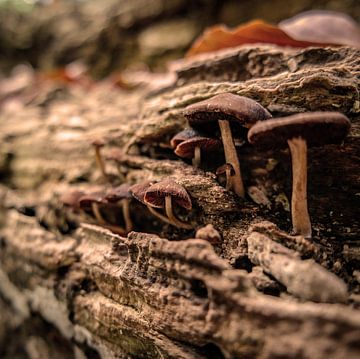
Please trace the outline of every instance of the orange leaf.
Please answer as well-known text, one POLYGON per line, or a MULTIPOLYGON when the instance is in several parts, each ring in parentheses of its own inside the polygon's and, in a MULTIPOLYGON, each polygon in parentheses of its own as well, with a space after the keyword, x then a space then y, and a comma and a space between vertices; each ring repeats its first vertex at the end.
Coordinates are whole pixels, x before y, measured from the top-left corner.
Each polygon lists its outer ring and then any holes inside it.
POLYGON ((321 43, 306 41, 295 40, 278 27, 259 20, 255 20, 233 29, 230 29, 223 25, 216 25, 206 30, 194 43, 187 53, 186 57, 190 57, 202 53, 215 51, 226 48, 238 46, 244 44, 263 43, 280 45, 281 46, 301 47, 318 46, 328 46, 328 43, 321 43))

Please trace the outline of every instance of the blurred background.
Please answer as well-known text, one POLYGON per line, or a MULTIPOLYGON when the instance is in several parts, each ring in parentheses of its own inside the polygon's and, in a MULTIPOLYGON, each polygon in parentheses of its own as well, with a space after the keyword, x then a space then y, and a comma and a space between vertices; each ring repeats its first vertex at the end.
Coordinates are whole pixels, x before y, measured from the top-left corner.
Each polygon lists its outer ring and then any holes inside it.
POLYGON ((358 23, 360 19, 360 0, 354 0, 222 0, 38 0, 0 0, 0 73, 7 75, 16 64, 26 63, 43 71, 48 71, 80 60, 94 78, 102 78, 115 71, 146 69, 161 71, 169 60, 182 57, 193 41, 206 27, 220 22, 230 26, 235 26, 247 21, 258 18, 275 24, 281 20, 310 9, 323 9, 341 11, 351 15, 358 23))

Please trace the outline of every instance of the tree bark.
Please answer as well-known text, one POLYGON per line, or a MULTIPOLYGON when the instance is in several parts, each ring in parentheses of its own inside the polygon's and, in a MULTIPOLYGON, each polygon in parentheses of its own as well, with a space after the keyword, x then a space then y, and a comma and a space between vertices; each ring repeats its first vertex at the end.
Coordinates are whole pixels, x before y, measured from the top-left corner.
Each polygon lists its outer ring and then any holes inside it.
MULTIPOLYGON (((347 47, 292 50, 269 46, 236 48, 177 64, 177 81, 170 87, 155 92, 145 86, 132 91, 117 90, 103 83, 87 92, 81 88, 57 87, 39 87, 30 103, 16 107, 4 106, 0 118, 0 205, 0 308, 0 355, 7 358, 19 355, 68 358, 98 357, 191 358, 219 357, 232 358, 329 358, 356 358, 360 356, 359 269, 360 251, 358 213, 359 171, 357 163, 360 155, 359 128, 359 94, 360 52, 347 47), (166 146, 173 134, 187 126, 181 112, 186 105, 226 91, 252 97, 276 115, 313 110, 338 110, 349 116, 352 123, 351 131, 343 145, 309 149, 308 201, 313 227, 313 240, 291 235, 289 204, 291 189, 291 165, 289 152, 262 152, 248 145, 238 147, 245 187, 255 186, 269 201, 267 206, 260 206, 249 198, 241 199, 219 183, 213 172, 224 161, 223 153, 204 160, 203 170, 177 158, 166 146), (194 231, 179 229, 156 220, 142 204, 132 201, 130 208, 135 230, 124 237, 114 234, 98 225, 92 216, 80 216, 61 205, 59 198, 62 193, 74 189, 88 190, 107 186, 96 166, 91 140, 102 136, 107 144, 104 154, 115 148, 124 149, 120 165, 127 182, 133 184, 145 180, 156 181, 168 176, 185 187, 192 199, 193 209, 189 214, 177 213, 180 219, 197 225, 194 231), (195 230, 211 223, 223 238, 220 244, 212 244, 203 239, 194 239, 195 230)), ((116 166, 107 161, 106 168, 113 185, 120 183, 116 166)))

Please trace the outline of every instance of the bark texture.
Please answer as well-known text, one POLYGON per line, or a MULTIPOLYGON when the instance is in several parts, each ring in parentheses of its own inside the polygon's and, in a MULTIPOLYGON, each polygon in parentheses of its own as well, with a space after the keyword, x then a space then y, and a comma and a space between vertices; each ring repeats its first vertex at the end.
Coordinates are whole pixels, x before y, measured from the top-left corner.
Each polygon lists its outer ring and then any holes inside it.
MULTIPOLYGON (((360 356, 359 269, 360 249, 358 221, 359 213, 359 98, 360 52, 348 47, 294 50, 263 46, 238 48, 175 64, 177 79, 168 87, 154 91, 154 83, 131 91, 116 90, 103 82, 89 91, 76 87, 30 86, 33 92, 30 100, 17 102, 18 96, 29 99, 27 89, 6 99, 0 117, 0 216, 0 308, 0 353, 2 357, 51 357, 55 351, 60 358, 123 358, 127 357, 162 358, 356 358, 360 356), (225 162, 222 152, 203 161, 201 170, 177 158, 167 146, 171 137, 187 125, 180 111, 187 105, 225 91, 252 97, 276 115, 312 110, 337 110, 349 116, 352 123, 351 133, 342 145, 308 149, 308 199, 313 228, 313 240, 292 235, 289 208, 291 189, 291 164, 289 151, 262 152, 246 144, 238 147, 245 186, 250 195, 242 200, 226 189, 220 178, 216 178, 214 170, 225 162), (196 224, 194 230, 184 230, 159 222, 142 204, 132 201, 130 207, 135 230, 123 238, 97 225, 94 217, 75 214, 60 204, 59 196, 70 189, 108 188, 96 166, 91 140, 102 136, 108 144, 103 151, 105 155, 117 147, 123 150, 118 166, 107 160, 106 168, 113 185, 126 181, 131 184, 170 177, 185 187, 192 199, 193 211, 175 214, 183 221, 196 224), (194 239, 196 230, 210 223, 220 234, 220 243, 212 244, 205 239, 194 239)), ((104 210, 103 216, 110 219, 112 214, 104 210)))

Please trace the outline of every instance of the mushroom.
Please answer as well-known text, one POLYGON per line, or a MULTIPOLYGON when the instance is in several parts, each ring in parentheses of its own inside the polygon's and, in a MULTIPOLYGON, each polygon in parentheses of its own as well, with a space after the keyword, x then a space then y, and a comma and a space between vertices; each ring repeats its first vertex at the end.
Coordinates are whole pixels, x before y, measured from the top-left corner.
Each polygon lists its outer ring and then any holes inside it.
POLYGON ((85 193, 82 191, 77 190, 73 190, 69 192, 64 192, 60 197, 60 202, 65 206, 67 206, 71 208, 74 212, 78 212, 80 208, 79 203, 79 199, 84 196, 85 193))
POLYGON ((229 93, 223 93, 206 100, 187 106, 183 113, 188 120, 189 125, 197 129, 205 130, 205 127, 212 129, 212 123, 218 124, 221 134, 225 156, 225 161, 233 167, 234 175, 229 179, 230 187, 239 196, 244 198, 245 194, 241 173, 239 161, 234 142, 232 131, 236 131, 244 127, 249 128, 253 124, 258 121, 269 119, 271 116, 269 112, 257 102, 251 99, 229 93))
POLYGON ((82 196, 79 200, 79 208, 85 211, 91 210, 99 224, 115 233, 122 235, 126 233, 122 227, 110 224, 106 221, 101 213, 100 208, 101 205, 107 205, 109 204, 105 197, 107 195, 103 192, 96 192, 88 194, 82 196))
POLYGON ((153 207, 146 203, 144 199, 146 191, 150 186, 154 184, 153 182, 149 181, 145 181, 131 186, 129 189, 130 192, 134 198, 146 206, 151 213, 156 217, 162 221, 169 224, 173 223, 165 216, 156 211, 153 207))
POLYGON ((106 199, 105 198, 105 193, 103 192, 93 192, 95 193, 90 193, 86 194, 79 198, 79 208, 85 211, 88 210, 92 211, 94 215, 98 222, 102 225, 106 225, 106 221, 103 217, 100 210, 100 206, 108 203, 106 199))
POLYGON ((120 204, 122 211, 125 224, 125 232, 129 232, 133 229, 133 225, 130 214, 130 200, 132 199, 132 195, 130 191, 130 185, 125 183, 109 190, 105 196, 105 200, 110 203, 120 204))
POLYGON ((192 158, 192 164, 197 167, 200 167, 201 161, 201 153, 203 152, 207 153, 215 151, 221 147, 221 141, 212 138, 204 137, 197 136, 182 142, 178 144, 175 150, 175 154, 182 158, 192 158))
POLYGON ((105 180, 108 181, 108 176, 105 169, 105 165, 101 154, 101 148, 105 146, 105 142, 101 139, 96 139, 91 142, 91 143, 95 150, 95 157, 96 163, 101 172, 102 175, 105 180))
POLYGON ((347 117, 340 113, 336 112, 310 112, 266 121, 258 123, 251 128, 248 134, 248 139, 250 143, 269 148, 277 148, 289 145, 292 161, 292 173, 293 177, 291 207, 293 229, 296 234, 300 234, 307 238, 311 238, 312 232, 307 203, 307 146, 319 146, 326 144, 340 143, 346 136, 350 128, 350 123, 347 117))
POLYGON ((226 176, 226 187, 225 185, 226 190, 230 190, 231 186, 231 181, 230 183, 231 175, 232 177, 235 173, 235 172, 232 165, 227 163, 224 164, 216 169, 216 175, 219 176, 223 175, 224 173, 226 176))
POLYGON ((160 208, 165 208, 165 212, 171 223, 171 224, 176 226, 180 228, 188 229, 192 229, 194 227, 187 223, 181 221, 174 215, 173 210, 173 204, 176 204, 181 207, 187 210, 192 210, 192 205, 190 197, 185 189, 174 181, 170 179, 166 179, 152 185, 146 190, 144 198, 144 202, 151 207, 160 208))

